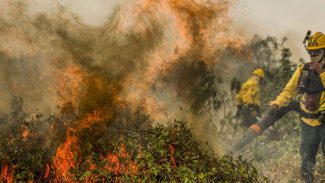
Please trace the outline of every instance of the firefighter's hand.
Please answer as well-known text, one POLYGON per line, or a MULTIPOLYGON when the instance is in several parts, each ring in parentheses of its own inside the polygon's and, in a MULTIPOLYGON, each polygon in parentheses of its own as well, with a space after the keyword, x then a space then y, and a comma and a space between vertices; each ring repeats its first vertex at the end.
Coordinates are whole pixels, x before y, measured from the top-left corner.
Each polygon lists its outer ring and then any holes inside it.
POLYGON ((318 73, 319 74, 323 73, 325 71, 323 67, 324 67, 325 62, 323 61, 320 62, 316 61, 312 61, 314 62, 310 62, 310 69, 318 73))

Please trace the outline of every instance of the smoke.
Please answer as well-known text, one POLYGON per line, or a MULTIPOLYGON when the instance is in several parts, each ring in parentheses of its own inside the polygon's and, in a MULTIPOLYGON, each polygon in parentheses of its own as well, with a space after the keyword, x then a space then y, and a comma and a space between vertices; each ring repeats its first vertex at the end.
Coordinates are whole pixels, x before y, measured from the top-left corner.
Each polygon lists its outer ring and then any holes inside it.
POLYGON ((47 60, 49 48, 45 48, 43 53, 43 46, 45 46, 39 38, 42 37, 46 39, 44 33, 34 31, 31 22, 27 24, 25 15, 22 9, 24 9, 24 5, 20 3, 7 2, 7 4, 3 4, 4 9, 0 22, 0 30, 1 34, 0 39, 2 44, 0 45, 1 53, 1 71, 2 76, 1 83, 1 96, 2 100, 0 104, 1 111, 7 114, 10 110, 10 102, 14 96, 22 96, 26 102, 24 108, 30 112, 40 111, 44 112, 53 110, 53 102, 51 102, 54 92, 49 89, 52 84, 53 78, 51 74, 52 69, 49 63, 43 60, 47 60))
MULTIPOLYGON (((198 60, 213 65, 216 61, 218 53, 231 44, 238 38, 228 39, 223 36, 227 33, 227 37, 231 37, 231 31, 226 29, 230 22, 226 15, 231 4, 225 1, 215 2, 169 1, 165 2, 147 1, 139 1, 117 8, 106 25, 94 28, 83 24, 71 13, 56 3, 50 3, 55 11, 45 14, 30 13, 33 6, 32 2, 12 1, 4 1, 2 5, 6 8, 1 19, 1 41, 6 44, 1 44, 2 58, 9 61, 2 62, 6 81, 2 81, 6 87, 3 98, 10 98, 10 94, 22 96, 36 110, 53 109, 53 104, 60 104, 76 96, 85 95, 88 86, 84 83, 83 78, 97 78, 104 82, 109 81, 107 88, 116 90, 111 95, 123 93, 122 97, 131 98, 130 94, 133 89, 137 92, 151 92, 152 85, 159 83, 159 77, 167 73, 176 64, 185 60, 198 60), (22 88, 20 92, 15 87, 22 88), (42 102, 44 105, 36 106, 42 102)), ((76 98, 71 101, 79 105, 76 98)), ((3 102, 2 107, 7 106, 8 102, 3 102)))
MULTIPOLYGON (((192 124, 194 130, 198 135, 206 136, 206 125, 204 121, 211 118, 211 111, 220 108, 220 101, 224 96, 222 87, 228 87, 222 80, 230 80, 230 76, 227 71, 239 69, 234 66, 239 58, 246 54, 245 45, 248 40, 231 27, 232 21, 227 12, 235 2, 222 0, 211 1, 173 0, 164 1, 152 0, 140 0, 118 6, 103 26, 90 26, 81 22, 79 18, 55 1, 45 1, 51 11, 43 13, 33 1, 6 0, 1 2, 0 30, 0 65, 2 76, 0 80, 1 89, 0 94, 1 99, 0 106, 3 116, 17 114, 17 109, 23 114, 40 113, 59 116, 62 120, 52 120, 50 124, 43 125, 41 129, 47 128, 56 123, 53 134, 61 130, 61 134, 70 126, 68 137, 75 138, 72 132, 92 126, 92 122, 123 119, 141 123, 142 115, 149 116, 149 121, 162 122, 175 118, 188 121, 192 124), (131 115, 140 115, 139 119, 131 115), (23 102, 13 102, 18 99, 23 102)), ((100 138, 106 132, 108 127, 103 124, 99 128, 95 126, 96 132, 92 132, 92 136, 100 138)), ((54 144, 59 145, 57 139, 48 139, 47 144, 54 144)), ((97 138, 90 138, 87 140, 95 142, 97 138)), ((62 147, 68 146, 64 143, 62 147)))

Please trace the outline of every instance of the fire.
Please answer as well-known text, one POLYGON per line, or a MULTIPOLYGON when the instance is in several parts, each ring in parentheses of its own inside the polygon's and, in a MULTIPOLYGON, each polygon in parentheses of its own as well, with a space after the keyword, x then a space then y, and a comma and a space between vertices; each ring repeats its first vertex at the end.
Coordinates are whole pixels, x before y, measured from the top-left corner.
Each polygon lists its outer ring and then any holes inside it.
POLYGON ((9 165, 11 164, 5 163, 4 163, 1 170, 1 182, 6 183, 12 183, 13 181, 14 170, 12 166, 9 165))
POLYGON ((92 124, 96 122, 103 122, 104 120, 103 116, 103 112, 101 111, 95 111, 92 113, 87 113, 84 119, 80 121, 80 125, 79 128, 87 128, 91 127, 92 124))
POLYGON ((72 179, 72 176, 69 170, 76 167, 76 162, 74 158, 76 157, 80 157, 80 150, 78 146, 78 141, 77 137, 74 136, 74 132, 71 128, 68 132, 66 140, 57 150, 54 160, 54 164, 56 176, 56 181, 60 182, 72 182, 71 177, 72 179))
POLYGON ((124 144, 122 144, 120 145, 118 154, 108 154, 107 159, 108 161, 106 165, 105 164, 105 168, 116 175, 121 174, 131 175, 135 175, 138 173, 139 169, 136 163, 130 159, 130 157, 127 152, 124 144), (125 161, 120 161, 123 159, 125 161))
POLYGON ((58 94, 57 104, 62 107, 66 102, 71 102, 73 106, 78 106, 79 102, 79 98, 82 87, 82 84, 86 77, 85 73, 84 73, 78 65, 72 64, 72 65, 62 70, 58 70, 56 76, 57 74, 57 88, 56 90, 58 94))
POLYGON ((29 135, 29 131, 30 130, 26 129, 22 132, 22 137, 24 141, 27 141, 27 139, 29 135))
POLYGON ((47 180, 48 179, 50 174, 51 168, 49 164, 46 164, 46 168, 44 173, 43 176, 43 180, 47 180))
MULTIPOLYGON (((169 73, 170 69, 184 58, 190 55, 211 64, 216 60, 218 51, 229 46, 236 49, 240 49, 242 45, 242 39, 227 28, 230 22, 227 13, 230 5, 225 3, 208 3, 201 1, 179 0, 158 1, 156 0, 144 0, 130 15, 135 18, 132 29, 141 34, 153 37, 146 23, 137 19, 144 12, 151 16, 151 21, 157 21, 162 17, 166 16, 172 20, 167 26, 166 30, 170 31, 171 38, 162 37, 162 42, 147 54, 143 66, 136 72, 127 76, 123 83, 125 93, 117 97, 120 103, 126 102, 135 108, 142 107, 146 113, 156 120, 163 118, 168 105, 158 96, 151 91, 152 86, 159 87, 156 82, 160 75, 169 73)), ((86 73, 77 65, 72 65, 58 74, 59 83, 58 88, 59 98, 62 99, 59 104, 71 101, 73 106, 78 106, 81 94, 82 87, 87 77, 86 73)), ((66 141, 59 148, 56 153, 54 163, 57 176, 62 176, 64 181, 70 181, 70 176, 69 169, 75 167, 76 165, 73 159, 74 155, 79 154, 78 143, 77 137, 68 134, 66 141)), ((121 145, 118 154, 111 153, 106 156, 107 160, 106 169, 115 174, 129 174, 133 175, 138 173, 139 169, 135 162, 132 161, 127 153, 125 145, 121 145), (127 159, 126 163, 121 159, 127 159)), ((104 122, 103 113, 108 113, 107 109, 95 109, 94 112, 86 114, 84 118, 79 121, 78 129, 72 131, 90 127, 97 122, 104 122)), ((130 28, 128 20, 129 16, 121 16, 118 23, 117 29, 122 32, 127 32, 130 28)), ((176 163, 174 156, 175 150, 171 144, 169 147, 171 166, 175 169, 176 163)), ((95 79, 93 84, 97 86, 100 90, 104 90, 103 82, 99 79, 95 79)), ((93 170, 97 168, 95 164, 91 164, 90 169, 93 170)))
MULTIPOLYGON (((86 114, 84 118, 83 119, 79 121, 79 125, 77 129, 70 128, 67 132, 67 135, 66 140, 58 149, 55 156, 54 160, 54 164, 57 182, 58 181, 72 182, 71 178, 72 176, 69 170, 74 168, 76 167, 78 162, 77 162, 75 158, 81 158, 82 155, 81 155, 79 147, 78 138, 74 135, 77 131, 82 129, 91 127, 92 124, 96 122, 101 122, 103 121, 102 112, 98 111, 96 111, 90 114, 86 114)), ((95 169, 96 167, 97 166, 93 165, 92 164, 91 169, 95 169)))
MULTIPOLYGON (((165 118, 165 114, 168 110, 168 105, 165 98, 159 95, 164 92, 170 95, 176 94, 162 88, 156 89, 163 91, 158 94, 151 90, 159 85, 160 77, 164 75, 168 75, 175 65, 181 62, 186 58, 203 61, 208 65, 213 67, 222 54, 225 49, 230 48, 234 50, 239 54, 242 50, 244 44, 247 40, 241 34, 234 29, 231 29, 231 19, 228 13, 231 6, 236 1, 220 1, 198 0, 169 0, 165 1, 151 0, 143 0, 135 9, 131 19, 135 22, 132 28, 141 34, 146 35, 146 30, 150 28, 150 25, 143 23, 140 17, 144 15, 154 22, 162 22, 168 16, 168 21, 164 25, 165 32, 159 45, 151 49, 144 59, 145 66, 140 68, 137 72, 128 76, 124 83, 125 88, 122 94, 128 103, 135 108, 141 106, 154 120, 159 121, 165 118)), ((122 16, 120 22, 127 22, 124 16, 122 16)), ((160 35, 149 35, 154 37, 160 35)), ((176 98, 178 96, 171 96, 176 98)), ((121 31, 127 31, 122 29, 121 31)))
MULTIPOLYGON (((89 48, 96 47, 95 51, 91 50, 88 56, 93 58, 82 60, 76 60, 82 58, 77 50, 85 51, 77 45, 71 49, 76 52, 65 50, 57 53, 48 60, 59 67, 54 74, 56 81, 55 91, 57 95, 56 105, 61 106, 67 106, 65 112, 71 115, 75 112, 83 118, 75 122, 76 126, 72 127, 68 126, 66 141, 59 146, 54 157, 53 166, 57 182, 72 182, 72 175, 69 170, 77 167, 78 163, 77 159, 82 157, 81 151, 76 133, 84 129, 90 128, 96 123, 102 123, 109 118, 119 105, 130 105, 132 109, 140 108, 154 119, 158 121, 165 117, 166 110, 170 107, 165 99, 176 98, 177 92, 166 90, 160 82, 161 76, 170 73, 174 66, 189 58, 202 61, 211 65, 215 64, 224 49, 228 47, 239 51, 242 47, 244 40, 237 32, 229 29, 231 21, 228 15, 228 11, 232 2, 223 1, 193 0, 140 0, 138 4, 131 9, 121 13, 115 22, 117 27, 108 27, 114 29, 107 34, 113 33, 121 37, 120 44, 128 44, 128 35, 132 35, 134 39, 148 47, 131 56, 140 56, 134 59, 134 63, 126 58, 134 68, 125 70, 126 74, 121 74, 115 70, 120 63, 118 59, 128 53, 120 52, 116 55, 109 55, 106 59, 105 54, 113 50, 97 49, 97 42, 89 46, 89 48), (89 91, 92 95, 88 97, 92 99, 96 97, 100 98, 112 95, 112 106, 106 107, 96 105, 99 100, 94 100, 89 110, 82 114, 70 109, 80 110, 82 101, 86 100, 87 105, 87 86, 95 87, 94 91, 89 91), (93 67, 106 74, 103 78, 94 76, 93 67), (116 75, 121 75, 121 79, 112 78, 116 75), (122 86, 117 88, 115 82, 122 86), (81 62, 89 62, 89 63, 82 65, 81 62), (114 74, 106 76, 110 72, 114 74)), ((116 175, 124 174, 129 175, 136 175, 140 171, 138 166, 127 152, 127 147, 123 143, 119 148, 117 153, 110 153, 104 152, 106 160, 105 169, 116 175)), ((2 181, 12 182, 13 169, 6 163, 1 170, 2 181)), ((175 149, 172 145, 168 146, 171 167, 176 168, 175 149)), ((54 40, 63 45, 70 42, 61 37, 55 37, 60 34, 56 31, 54 40)), ((29 129, 24 129, 21 134, 24 141, 31 135, 29 129)), ((51 170, 50 165, 46 165, 46 169, 43 175, 44 179, 48 178, 51 170)), ((92 171, 98 168, 95 163, 90 163, 89 169, 92 171)), ((19 33, 13 33, 20 36, 18 40, 24 40, 24 34, 19 33)), ((31 48, 29 52, 33 55, 37 50, 31 48)), ((46 50, 50 52, 55 52, 57 48, 53 46, 53 50, 46 50)), ((102 37, 98 36, 98 42, 103 42, 102 37)), ((80 38, 71 36, 71 40, 80 38)), ((67 35, 69 39, 69 29, 67 29, 67 35)), ((90 177, 86 180, 91 182, 90 177)))

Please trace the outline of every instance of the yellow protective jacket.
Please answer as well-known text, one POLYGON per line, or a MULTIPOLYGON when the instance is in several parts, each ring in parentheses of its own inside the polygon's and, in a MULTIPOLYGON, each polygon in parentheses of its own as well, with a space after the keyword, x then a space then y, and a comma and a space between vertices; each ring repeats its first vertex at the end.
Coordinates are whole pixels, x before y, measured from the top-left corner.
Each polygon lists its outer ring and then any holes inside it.
MULTIPOLYGON (((298 85, 299 79, 303 69, 304 63, 297 68, 293 75, 286 85, 282 92, 278 95, 276 99, 270 103, 270 105, 274 105, 274 104, 280 107, 287 106, 291 101, 297 97, 298 93, 298 85)), ((325 94, 324 90, 321 94, 319 104, 319 109, 312 111, 307 110, 304 104, 305 98, 305 94, 302 95, 300 99, 300 109, 305 112, 311 114, 315 114, 321 111, 325 110, 325 94)), ((303 117, 299 118, 304 122, 311 126, 317 126, 321 124, 317 119, 310 119, 303 117)), ((321 79, 323 86, 325 86, 325 72, 319 75, 321 79)))
POLYGON ((242 85, 240 91, 236 96, 236 105, 247 105, 251 104, 260 107, 260 92, 261 90, 260 85, 258 81, 258 76, 253 75, 244 83, 242 85))

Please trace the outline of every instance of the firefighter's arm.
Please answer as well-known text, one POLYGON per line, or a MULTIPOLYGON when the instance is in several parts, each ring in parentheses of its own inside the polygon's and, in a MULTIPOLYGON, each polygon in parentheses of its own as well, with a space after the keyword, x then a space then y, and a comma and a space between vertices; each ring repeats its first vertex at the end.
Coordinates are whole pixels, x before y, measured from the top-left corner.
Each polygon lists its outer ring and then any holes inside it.
POLYGON ((281 107, 286 106, 296 97, 298 92, 297 88, 300 76, 302 71, 303 65, 300 65, 294 73, 291 78, 286 85, 282 92, 278 95, 276 99, 270 103, 271 106, 274 105, 281 107))

